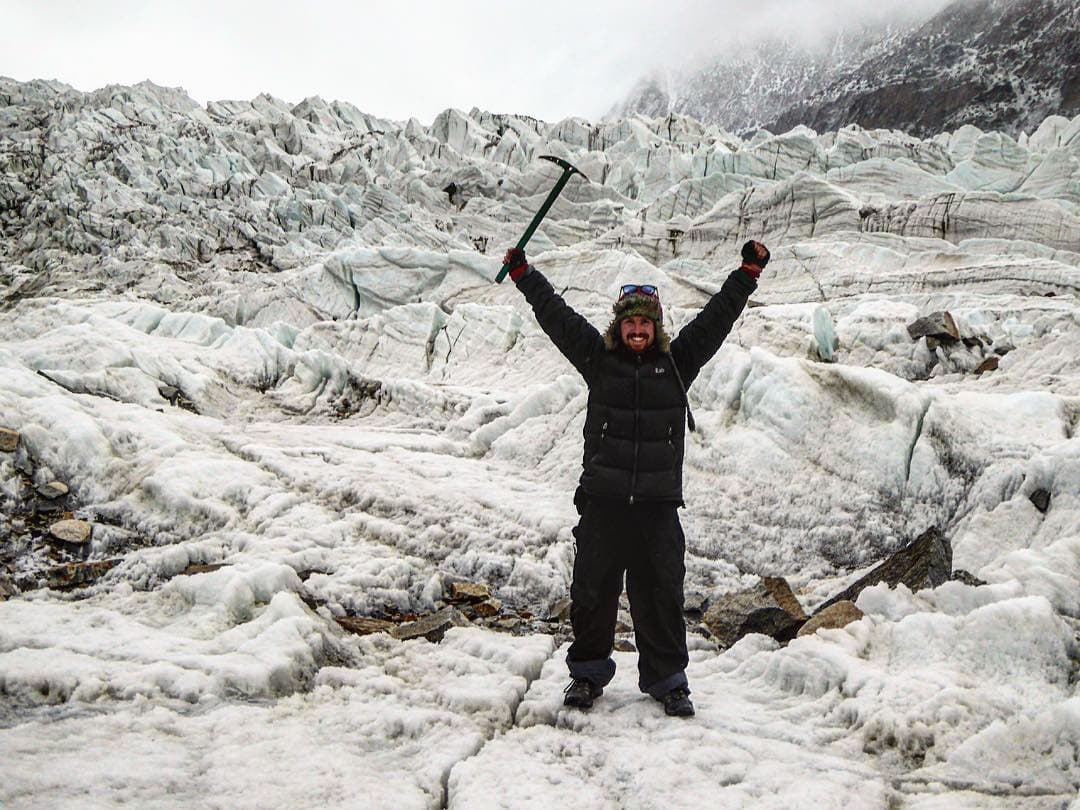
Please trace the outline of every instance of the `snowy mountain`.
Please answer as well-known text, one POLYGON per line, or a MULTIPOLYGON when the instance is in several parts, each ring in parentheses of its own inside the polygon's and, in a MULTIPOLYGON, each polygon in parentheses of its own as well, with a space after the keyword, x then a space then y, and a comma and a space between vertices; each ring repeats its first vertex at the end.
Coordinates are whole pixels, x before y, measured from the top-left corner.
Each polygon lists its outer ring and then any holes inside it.
POLYGON ((677 70, 666 79, 647 78, 614 111, 621 116, 632 113, 659 116, 676 111, 742 134, 761 128, 782 133, 801 124, 819 131, 835 130, 852 123, 869 128, 895 128, 923 138, 968 124, 1001 131, 1015 137, 1036 127, 1048 114, 1080 115, 1080 48, 1080 7, 1071 0, 957 0, 927 19, 879 20, 840 30, 823 40, 767 37, 717 56, 701 69, 677 70))
POLYGON ((783 35, 771 34, 753 42, 752 47, 732 48, 698 66, 669 69, 664 75, 653 75, 643 78, 627 97, 613 108, 608 117, 616 118, 634 114, 659 118, 674 113, 717 125, 737 134, 752 133, 855 70, 874 54, 888 53, 914 23, 880 22, 854 25, 838 30, 822 40, 805 41, 794 34, 783 35))
POLYGON ((889 51, 868 58, 861 66, 827 85, 804 102, 793 106, 767 125, 778 132, 799 124, 826 130, 853 123, 866 127, 893 127, 924 137, 967 124, 1003 131, 1013 136, 1036 127, 1048 114, 1080 115, 1080 6, 1073 0, 959 0, 899 41, 889 51))
POLYGON ((377 120, 347 103, 262 97, 198 106, 181 91, 144 84, 80 93, 57 83, 0 81, 0 802, 3 806, 634 807, 1074 807, 1080 779, 1080 119, 1050 116, 1017 137, 967 126, 923 139, 889 130, 794 131, 744 140, 679 114, 595 123, 446 110, 431 124, 377 120), (695 719, 673 719, 637 690, 631 616, 621 610, 619 673, 590 713, 563 709, 565 625, 586 386, 545 336, 512 283, 494 284, 503 248, 514 243, 559 175, 544 153, 570 160, 590 179, 573 178, 528 247, 533 262, 589 321, 604 327, 621 283, 658 284, 673 335, 720 288, 747 237, 764 240, 773 253, 749 308, 689 391, 698 429, 686 442, 687 607, 695 719), (810 614, 902 547, 928 532, 947 541, 952 572, 930 587, 870 585, 855 598, 863 618, 787 641, 756 632, 722 644, 700 612, 771 577, 784 577, 810 614))

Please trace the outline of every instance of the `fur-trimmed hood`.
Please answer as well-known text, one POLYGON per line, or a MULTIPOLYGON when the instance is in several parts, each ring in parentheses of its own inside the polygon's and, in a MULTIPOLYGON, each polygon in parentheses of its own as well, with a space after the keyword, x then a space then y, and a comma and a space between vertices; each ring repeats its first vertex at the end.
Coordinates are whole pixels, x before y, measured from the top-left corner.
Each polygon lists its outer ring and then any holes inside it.
POLYGON ((655 329, 655 340, 653 346, 664 354, 669 352, 670 340, 663 326, 663 313, 659 298, 642 295, 630 295, 616 302, 612 307, 614 315, 603 336, 605 347, 608 351, 615 351, 622 343, 618 325, 626 318, 641 314, 653 321, 655 329))

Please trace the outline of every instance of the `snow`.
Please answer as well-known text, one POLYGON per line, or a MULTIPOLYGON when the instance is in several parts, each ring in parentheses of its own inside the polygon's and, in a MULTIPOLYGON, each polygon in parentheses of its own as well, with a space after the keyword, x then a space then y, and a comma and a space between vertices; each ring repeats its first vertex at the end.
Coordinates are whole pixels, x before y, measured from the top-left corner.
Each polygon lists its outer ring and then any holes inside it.
POLYGON ((31 112, 58 101, 45 184, 10 157, 0 192, 23 201, 3 213, 0 327, 0 425, 20 432, 18 452, 0 454, 0 574, 19 583, 0 605, 0 804, 6 806, 335 807, 1070 807, 1080 789, 1080 438, 1080 243, 1076 226, 1077 122, 1053 119, 1017 142, 971 128, 928 142, 885 131, 767 134, 747 142, 687 119, 545 122, 450 109, 430 127, 382 121, 312 98, 293 108, 271 97, 198 107, 153 84, 85 96, 52 84, 2 82, 12 100, 3 122, 15 150, 44 138, 31 112), (595 180, 571 182, 530 246, 530 259, 599 330, 621 282, 657 283, 673 335, 723 282, 747 236, 763 237, 774 255, 744 316, 688 392, 698 425, 686 446, 687 592, 715 598, 765 575, 785 576, 809 612, 928 527, 951 541, 954 564, 985 584, 954 580, 929 590, 872 586, 857 598, 863 620, 781 644, 756 634, 722 650, 691 623, 689 677, 698 716, 675 720, 636 688, 635 653, 617 652, 618 674, 589 713, 562 707, 567 640, 532 618, 516 634, 481 625, 449 629, 441 642, 346 634, 335 618, 434 611, 451 581, 485 582, 506 607, 541 618, 569 590, 586 385, 544 335, 512 284, 494 285, 503 246, 512 244, 557 174, 536 155, 563 154, 595 180), (29 468, 37 485, 56 478, 71 486, 73 512, 95 524, 87 559, 120 561, 96 582, 74 590, 49 589, 42 573, 57 561, 27 525, 22 479, 29 468), (917 316, 948 309, 967 341, 935 346, 906 332, 917 316), (115 162, 89 160, 95 142, 117 143, 115 162), (1001 358, 997 371, 974 372, 990 356, 1001 358))

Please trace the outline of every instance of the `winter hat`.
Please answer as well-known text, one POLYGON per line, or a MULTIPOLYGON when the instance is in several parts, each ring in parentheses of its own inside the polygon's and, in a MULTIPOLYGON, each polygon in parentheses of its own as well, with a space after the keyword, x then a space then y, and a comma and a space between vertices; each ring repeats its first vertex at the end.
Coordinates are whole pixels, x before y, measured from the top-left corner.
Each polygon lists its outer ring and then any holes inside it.
POLYGON ((658 295, 648 295, 641 293, 634 293, 620 298, 613 306, 614 317, 607 329, 604 336, 605 347, 612 352, 622 343, 619 328, 620 322, 628 317, 643 316, 653 321, 655 329, 655 344, 661 352, 668 352, 670 341, 663 327, 663 312, 661 303, 658 295))

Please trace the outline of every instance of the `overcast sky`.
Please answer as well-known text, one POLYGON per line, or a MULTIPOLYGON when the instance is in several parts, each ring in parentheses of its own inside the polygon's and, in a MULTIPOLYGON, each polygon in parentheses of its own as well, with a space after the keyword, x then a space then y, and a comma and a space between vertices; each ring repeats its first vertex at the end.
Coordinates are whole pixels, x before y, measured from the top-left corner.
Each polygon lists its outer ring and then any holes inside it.
POLYGON ((784 28, 804 34, 833 28, 843 21, 896 10, 927 10, 944 6, 945 0, 706 0, 553 0, 531 3, 485 0, 280 2, 273 0, 4 0, 0 21, 0 74, 20 80, 55 78, 82 90, 149 79, 158 84, 182 87, 197 101, 253 97, 263 91, 293 103, 311 95, 351 102, 366 112, 396 120, 415 116, 426 124, 447 106, 526 114, 551 121, 574 115, 598 119, 646 73, 676 66, 693 56, 733 47, 750 47, 759 31, 784 28))

